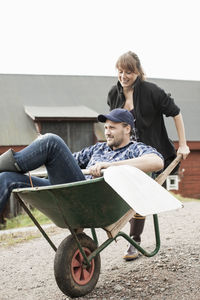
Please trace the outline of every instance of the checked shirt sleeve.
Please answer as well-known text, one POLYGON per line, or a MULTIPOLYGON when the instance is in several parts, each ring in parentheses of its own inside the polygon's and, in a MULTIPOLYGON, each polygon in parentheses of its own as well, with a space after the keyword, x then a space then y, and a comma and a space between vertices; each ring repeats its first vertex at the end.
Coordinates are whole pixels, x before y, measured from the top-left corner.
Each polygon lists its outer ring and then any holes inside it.
POLYGON ((132 144, 132 147, 128 150, 130 151, 128 155, 133 156, 129 158, 133 158, 142 156, 146 154, 155 154, 159 156, 160 158, 164 160, 162 155, 154 148, 150 146, 148 146, 144 144, 139 142, 140 143, 136 143, 132 144))
POLYGON ((78 164, 81 169, 85 169, 87 166, 92 156, 96 145, 91 145, 93 146, 87 147, 78 152, 73 153, 74 158, 75 158, 78 163, 78 164))

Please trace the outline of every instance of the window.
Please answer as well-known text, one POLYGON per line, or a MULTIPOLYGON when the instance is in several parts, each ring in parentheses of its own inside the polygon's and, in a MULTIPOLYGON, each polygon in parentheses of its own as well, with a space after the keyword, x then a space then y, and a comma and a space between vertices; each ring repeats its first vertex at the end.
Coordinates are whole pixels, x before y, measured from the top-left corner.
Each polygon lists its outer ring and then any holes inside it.
POLYGON ((167 178, 166 184, 167 190, 178 190, 179 188, 179 186, 178 181, 179 183, 178 175, 169 175, 167 178))

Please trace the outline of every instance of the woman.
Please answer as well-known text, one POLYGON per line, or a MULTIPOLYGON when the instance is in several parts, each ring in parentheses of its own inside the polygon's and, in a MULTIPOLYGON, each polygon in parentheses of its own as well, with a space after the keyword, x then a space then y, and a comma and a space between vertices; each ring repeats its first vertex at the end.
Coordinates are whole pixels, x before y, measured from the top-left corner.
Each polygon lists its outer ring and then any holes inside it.
MULTIPOLYGON (((130 51, 119 57, 116 64, 116 67, 118 71, 118 81, 116 85, 112 87, 108 94, 107 102, 111 110, 115 108, 125 108, 133 113, 135 125, 135 130, 133 138, 157 149, 163 156, 165 160, 165 169, 177 155, 173 144, 168 137, 164 122, 163 115, 169 116, 173 117, 179 140, 179 147, 177 152, 183 155, 184 160, 190 152, 189 148, 186 143, 184 125, 180 109, 174 102, 170 95, 165 93, 165 91, 153 83, 146 81, 140 61, 137 55, 130 51)), ((130 220, 130 236, 139 243, 142 241, 140 236, 143 230, 145 218, 137 214, 134 218, 130 220)), ((131 244, 123 257, 126 260, 132 260, 138 257, 139 253, 131 244)))

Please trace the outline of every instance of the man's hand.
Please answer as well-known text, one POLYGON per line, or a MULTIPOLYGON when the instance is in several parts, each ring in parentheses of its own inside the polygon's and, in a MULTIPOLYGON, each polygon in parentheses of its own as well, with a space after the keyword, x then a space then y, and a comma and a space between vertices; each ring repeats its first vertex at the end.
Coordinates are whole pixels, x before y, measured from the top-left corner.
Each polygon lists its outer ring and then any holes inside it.
POLYGON ((104 169, 105 169, 111 166, 111 163, 105 162, 100 162, 94 165, 89 168, 90 174, 94 177, 101 177, 102 175, 101 170, 104 169))

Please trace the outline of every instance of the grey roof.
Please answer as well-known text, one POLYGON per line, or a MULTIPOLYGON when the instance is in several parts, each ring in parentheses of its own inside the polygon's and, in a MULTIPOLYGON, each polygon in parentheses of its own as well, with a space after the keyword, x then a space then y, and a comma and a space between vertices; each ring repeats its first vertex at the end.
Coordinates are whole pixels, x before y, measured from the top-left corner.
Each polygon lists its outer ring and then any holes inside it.
POLYGON ((33 120, 42 119, 94 119, 96 120, 98 113, 91 109, 85 106, 34 106, 25 106, 25 110, 26 114, 30 116, 33 120))
MULTIPOLYGON (((97 113, 104 113, 108 111, 108 107, 106 103, 107 94, 112 85, 116 83, 117 77, 91 76, 35 75, 10 75, 2 74, 0 77, 0 145, 28 145, 37 135, 34 123, 30 117, 25 112, 24 107, 42 107, 52 107, 61 107, 72 106, 76 107, 80 106, 84 106, 92 110, 97 113)), ((155 82, 167 92, 171 93, 176 102, 181 108, 184 119, 188 141, 200 141, 199 125, 200 105, 200 81, 194 81, 175 80, 161 79, 154 79, 152 78, 147 80, 155 82)), ((167 118, 167 125, 170 137, 177 141, 176 131, 171 118, 167 118)))

